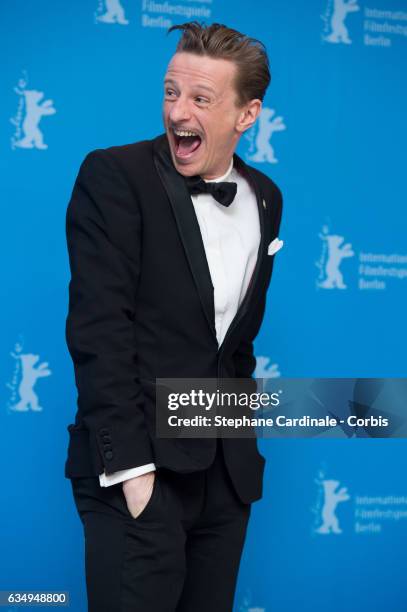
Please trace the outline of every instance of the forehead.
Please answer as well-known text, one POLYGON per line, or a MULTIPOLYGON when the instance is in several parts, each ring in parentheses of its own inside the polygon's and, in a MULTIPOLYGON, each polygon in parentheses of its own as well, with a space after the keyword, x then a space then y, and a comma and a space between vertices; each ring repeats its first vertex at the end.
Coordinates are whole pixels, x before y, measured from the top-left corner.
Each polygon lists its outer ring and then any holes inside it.
POLYGON ((225 89, 232 84, 236 71, 236 65, 232 61, 219 58, 214 58, 186 52, 177 52, 171 59, 166 72, 165 79, 173 79, 174 81, 193 86, 201 84, 211 87, 216 91, 225 89))

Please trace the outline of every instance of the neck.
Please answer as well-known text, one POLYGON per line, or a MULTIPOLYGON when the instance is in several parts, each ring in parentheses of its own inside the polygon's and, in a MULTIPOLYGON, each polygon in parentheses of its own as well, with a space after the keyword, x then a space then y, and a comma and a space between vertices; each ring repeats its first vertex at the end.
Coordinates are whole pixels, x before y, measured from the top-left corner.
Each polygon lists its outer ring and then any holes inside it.
POLYGON ((201 178, 208 181, 212 180, 216 180, 220 178, 226 177, 229 173, 233 166, 233 156, 228 160, 227 160, 217 172, 209 173, 205 174, 201 174, 201 178))

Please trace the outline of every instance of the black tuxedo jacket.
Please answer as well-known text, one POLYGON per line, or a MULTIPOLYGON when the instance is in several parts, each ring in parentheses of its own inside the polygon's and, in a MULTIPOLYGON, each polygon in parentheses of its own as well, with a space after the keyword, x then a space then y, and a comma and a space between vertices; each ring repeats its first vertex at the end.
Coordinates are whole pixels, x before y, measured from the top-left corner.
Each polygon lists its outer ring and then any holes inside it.
MULTIPOLYGON (((235 153, 234 165, 251 182, 256 194, 260 219, 261 239, 256 266, 246 294, 220 347, 216 338, 213 287, 198 223, 183 176, 176 171, 171 159, 166 134, 154 139, 90 152, 81 165, 67 210, 66 227, 71 275, 66 333, 67 345, 73 361, 78 395, 78 408, 74 424, 68 425, 69 443, 65 472, 66 478, 95 476, 152 462, 176 471, 189 472, 206 468, 214 459, 216 439, 163 439, 155 436, 155 378, 251 378, 255 367, 253 343, 262 322, 274 258, 267 253, 268 243, 277 236, 282 212, 281 190, 266 175, 247 165, 235 153)), ((261 497, 264 458, 258 453, 256 439, 222 439, 226 465, 241 501, 248 503, 261 497)))

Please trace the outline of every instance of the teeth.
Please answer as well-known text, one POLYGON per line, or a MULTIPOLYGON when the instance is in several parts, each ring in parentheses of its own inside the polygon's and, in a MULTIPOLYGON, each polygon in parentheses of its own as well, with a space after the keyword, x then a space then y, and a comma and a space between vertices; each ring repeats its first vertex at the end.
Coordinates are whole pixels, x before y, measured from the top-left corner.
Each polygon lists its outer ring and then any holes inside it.
POLYGON ((197 136, 198 134, 192 131, 179 130, 174 128, 174 133, 178 136, 197 136))

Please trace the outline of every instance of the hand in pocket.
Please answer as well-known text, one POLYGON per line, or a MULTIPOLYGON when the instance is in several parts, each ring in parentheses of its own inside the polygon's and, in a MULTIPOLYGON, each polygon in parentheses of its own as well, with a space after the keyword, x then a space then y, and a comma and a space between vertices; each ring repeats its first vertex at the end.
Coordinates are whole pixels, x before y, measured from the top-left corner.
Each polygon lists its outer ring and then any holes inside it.
POLYGON ((127 507, 132 517, 136 518, 143 512, 150 500, 153 492, 156 475, 154 471, 124 481, 123 486, 123 492, 125 496, 127 507))

